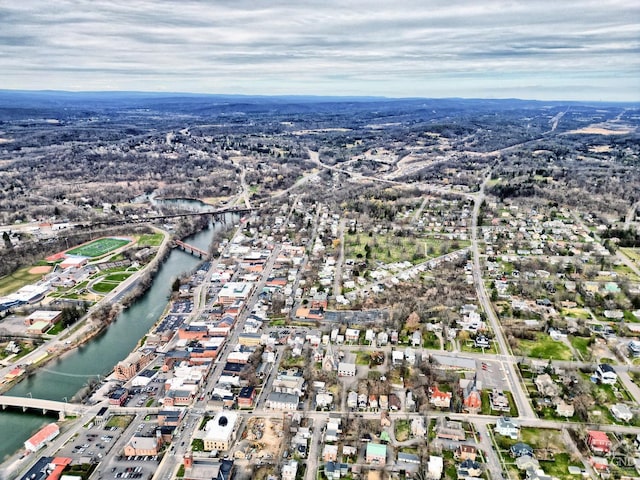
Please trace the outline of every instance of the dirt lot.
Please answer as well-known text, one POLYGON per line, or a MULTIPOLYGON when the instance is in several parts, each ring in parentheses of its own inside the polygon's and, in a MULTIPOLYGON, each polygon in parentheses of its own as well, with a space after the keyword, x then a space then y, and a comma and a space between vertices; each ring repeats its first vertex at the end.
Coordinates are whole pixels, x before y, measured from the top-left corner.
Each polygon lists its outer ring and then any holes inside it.
POLYGON ((283 434, 282 424, 282 419, 274 419, 252 418, 248 422, 242 442, 240 442, 236 450, 235 458, 243 458, 249 455, 253 458, 258 459, 276 459, 280 452, 283 434))

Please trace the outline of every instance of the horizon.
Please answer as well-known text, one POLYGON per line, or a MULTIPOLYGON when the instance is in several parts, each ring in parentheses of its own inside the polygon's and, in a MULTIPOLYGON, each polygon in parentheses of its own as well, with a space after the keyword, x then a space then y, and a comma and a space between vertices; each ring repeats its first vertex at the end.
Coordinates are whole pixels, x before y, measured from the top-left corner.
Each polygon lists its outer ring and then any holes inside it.
POLYGON ((616 104, 636 106, 640 107, 640 100, 602 100, 586 99, 582 100, 560 99, 551 100, 538 98, 499 97, 494 98, 488 97, 463 97, 459 96, 439 97, 422 97, 418 96, 404 97, 396 97, 376 95, 333 95, 311 94, 258 94, 173 91, 127 90, 63 90, 41 89, 10 89, 0 88, 0 94, 49 95, 121 95, 167 97, 172 96, 181 97, 208 97, 258 99, 307 99, 341 101, 359 100, 363 101, 387 101, 391 102, 404 101, 462 101, 543 103, 588 105, 586 104, 616 104))
POLYGON ((537 99, 541 101, 640 102, 640 5, 629 0, 610 0, 589 3, 579 0, 506 3, 494 0, 477 4, 463 0, 422 2, 418 0, 400 0, 392 5, 352 0, 348 4, 315 0, 301 5, 278 1, 264 5, 247 0, 237 2, 190 0, 183 2, 136 0, 126 3, 104 0, 84 4, 71 0, 51 4, 43 0, 25 0, 17 4, 0 6, 1 88, 13 90, 190 92, 197 94, 263 96, 315 96, 409 98, 537 99))

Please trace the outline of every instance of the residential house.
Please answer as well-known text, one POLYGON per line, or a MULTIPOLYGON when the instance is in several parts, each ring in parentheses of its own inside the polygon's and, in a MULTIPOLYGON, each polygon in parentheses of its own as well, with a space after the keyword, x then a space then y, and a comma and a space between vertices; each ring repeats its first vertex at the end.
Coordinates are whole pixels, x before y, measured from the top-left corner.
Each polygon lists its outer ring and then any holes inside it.
POLYGON ((617 403, 610 408, 612 415, 618 420, 626 422, 630 422, 633 417, 633 413, 632 412, 627 405, 621 403, 617 403))
POLYGON ((491 409, 494 411, 510 412, 510 406, 508 398, 503 392, 496 389, 494 389, 490 394, 491 409))
POLYGON ((400 398, 397 394, 393 393, 390 393, 388 397, 389 406, 389 410, 393 411, 397 411, 401 410, 402 404, 400 398))
POLYGON ((596 370, 596 375, 600 382, 604 384, 615 384, 617 380, 617 375, 615 371, 611 365, 607 364, 599 364, 596 370))
POLYGON ((436 407, 441 408, 446 408, 446 409, 450 408, 452 393, 450 392, 441 392, 436 384, 430 391, 430 397, 429 402, 436 407))
POLYGON ((503 436, 509 437, 513 439, 517 439, 519 432, 519 425, 512 419, 508 417, 499 417, 496 423, 495 432, 503 436))
POLYGON ((477 457, 478 451, 476 447, 472 445, 461 444, 455 449, 454 456, 456 459, 461 461, 469 459, 475 461, 477 457))
POLYGON ((534 458, 534 451, 532 447, 527 444, 522 442, 519 442, 511 446, 510 450, 510 455, 515 458, 518 458, 527 455, 534 458))
POLYGON ((328 462, 334 461, 333 462, 337 461, 338 453, 338 445, 326 444, 323 449, 322 455, 323 461, 328 462))
POLYGON ((608 459, 601 456, 590 456, 589 462, 594 469, 601 475, 609 473, 609 468, 608 459))
POLYGON ((480 477, 482 474, 482 467, 480 463, 470 459, 466 459, 460 463, 457 467, 457 474, 458 478, 480 477))
POLYGON ((419 456, 415 454, 402 452, 398 452, 397 457, 397 463, 401 464, 416 465, 420 465, 421 461, 419 456))
POLYGON ((478 335, 474 340, 474 347, 479 348, 485 349, 490 348, 490 342, 488 338, 486 336, 482 335, 478 335))
POLYGON ((640 341, 634 340, 633 340, 629 342, 627 346, 630 356, 636 358, 640 357, 640 341))
POLYGON ((431 480, 439 480, 442 476, 444 464, 443 457, 436 456, 430 455, 429 459, 427 463, 427 478, 431 480))
POLYGON ((605 432, 597 430, 591 430, 587 432, 587 444, 591 449, 594 453, 601 454, 606 454, 611 450, 612 443, 605 432))
POLYGON ((372 442, 368 442, 366 447, 366 451, 365 458, 366 463, 371 464, 382 466, 386 465, 387 451, 387 446, 382 444, 377 444, 372 442))
POLYGON ((554 398, 558 396, 560 392, 560 388, 553 380, 550 375, 545 373, 546 374, 539 375, 535 378, 534 382, 537 388, 541 395, 545 397, 554 398))
POLYGON ((281 480, 295 480, 298 469, 298 462, 294 460, 290 460, 287 464, 283 465, 281 473, 281 480))
POLYGON ((345 332, 345 341, 353 344, 358 343, 359 338, 360 334, 360 330, 356 329, 347 328, 345 332))
POLYGON ((273 392, 267 397, 266 404, 267 409, 276 410, 292 411, 297 410, 299 401, 299 397, 294 394, 273 392))
POLYGON ((573 416, 575 412, 575 408, 572 404, 568 404, 561 400, 556 405, 556 413, 558 416, 562 416, 568 418, 573 416))
POLYGON ((315 401, 318 408, 325 408, 330 406, 333 402, 333 397, 331 393, 323 392, 320 392, 316 394, 316 396, 315 401))
POLYGON ((411 422, 411 432, 413 437, 423 437, 426 435, 427 431, 423 417, 415 417, 411 422))
POLYGON ((347 407, 353 409, 357 408, 358 398, 358 394, 354 391, 349 391, 347 395, 347 407))
POLYGON ((515 463, 517 468, 524 471, 531 470, 535 471, 540 468, 539 461, 535 458, 530 455, 527 454, 517 457, 515 463))

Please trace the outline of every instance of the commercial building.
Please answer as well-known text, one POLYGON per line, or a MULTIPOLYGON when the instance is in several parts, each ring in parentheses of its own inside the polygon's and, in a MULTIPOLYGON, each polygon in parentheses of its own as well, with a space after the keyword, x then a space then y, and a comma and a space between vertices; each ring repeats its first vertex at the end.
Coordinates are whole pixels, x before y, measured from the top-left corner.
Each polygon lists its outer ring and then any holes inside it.
POLYGON ((236 429, 236 425, 238 418, 238 413, 227 411, 217 413, 213 419, 208 421, 205 427, 205 435, 203 439, 204 445, 204 450, 209 451, 215 450, 224 451, 228 450, 235 439, 236 429))
POLYGON ((26 441, 24 443, 25 448, 30 451, 35 452, 41 448, 49 441, 53 439, 59 435, 60 431, 58 425, 53 423, 47 425, 41 429, 35 434, 26 441))

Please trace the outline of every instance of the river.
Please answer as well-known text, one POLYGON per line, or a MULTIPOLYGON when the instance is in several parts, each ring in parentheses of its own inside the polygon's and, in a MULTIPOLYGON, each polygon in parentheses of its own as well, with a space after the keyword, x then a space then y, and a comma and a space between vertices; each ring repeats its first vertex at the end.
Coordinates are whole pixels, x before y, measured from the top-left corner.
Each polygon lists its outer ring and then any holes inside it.
MULTIPOLYGON (((39 398, 60 401, 70 400, 90 379, 98 379, 111 371, 116 364, 127 356, 155 322, 159 319, 167 304, 173 280, 184 273, 192 271, 202 260, 175 248, 160 268, 150 289, 127 309, 123 311, 104 333, 67 355, 49 363, 35 374, 21 382, 9 391, 7 395, 39 398)), ((43 425, 51 422, 52 418, 27 413, 7 412, 0 412, 0 461, 15 453, 31 435, 43 425)), ((207 250, 215 234, 223 228, 223 223, 215 223, 207 229, 186 238, 186 242, 202 249, 207 250)), ((240 217, 228 213, 224 218, 224 222, 235 222, 240 217)))

